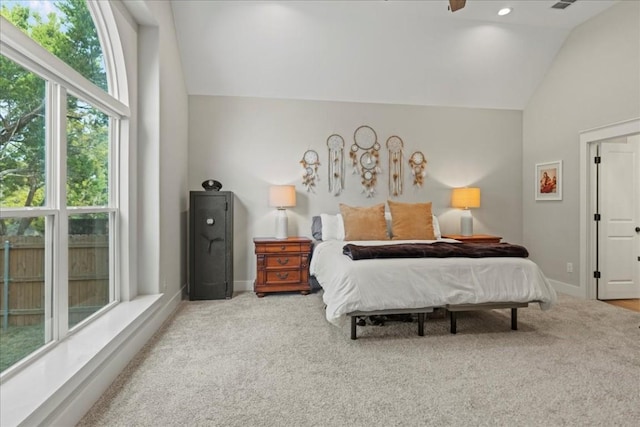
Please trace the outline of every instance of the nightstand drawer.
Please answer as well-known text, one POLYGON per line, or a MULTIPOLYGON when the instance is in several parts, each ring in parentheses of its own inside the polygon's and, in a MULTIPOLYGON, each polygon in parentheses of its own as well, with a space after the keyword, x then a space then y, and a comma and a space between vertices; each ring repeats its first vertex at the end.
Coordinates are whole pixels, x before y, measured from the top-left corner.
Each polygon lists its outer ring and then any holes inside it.
POLYGON ((301 264, 301 260, 302 256, 299 254, 294 254, 290 255, 286 254, 280 254, 278 255, 267 255, 265 258, 266 264, 266 268, 269 269, 294 268, 299 268, 301 264))
POLYGON ((265 252, 270 253, 295 252, 301 252, 301 245, 293 243, 277 243, 275 244, 265 245, 263 249, 265 252))
POLYGON ((301 274, 300 270, 281 270, 279 271, 268 271, 266 274, 266 284, 268 285, 272 284, 291 283, 299 283, 301 278, 301 274))

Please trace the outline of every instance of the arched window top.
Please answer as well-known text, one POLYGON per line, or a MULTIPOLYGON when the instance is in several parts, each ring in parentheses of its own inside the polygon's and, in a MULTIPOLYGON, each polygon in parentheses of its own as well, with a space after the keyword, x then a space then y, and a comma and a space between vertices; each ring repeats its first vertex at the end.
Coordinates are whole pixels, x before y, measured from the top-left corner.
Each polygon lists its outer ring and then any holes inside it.
POLYGON ((43 47, 73 68, 88 80, 109 93, 108 81, 103 51, 94 20, 85 0, 62 0, 33 2, 12 0, 4 0, 2 4, 1 14, 43 47))

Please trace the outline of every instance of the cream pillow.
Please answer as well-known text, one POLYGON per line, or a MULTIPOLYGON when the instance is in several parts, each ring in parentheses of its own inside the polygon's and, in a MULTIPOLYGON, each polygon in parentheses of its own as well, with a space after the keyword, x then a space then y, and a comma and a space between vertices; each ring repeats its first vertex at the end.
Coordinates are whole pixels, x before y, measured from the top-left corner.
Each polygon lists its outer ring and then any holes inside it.
POLYGON ((432 215, 432 220, 434 232, 435 239, 438 240, 442 239, 441 231, 439 226, 439 222, 438 218, 434 215, 432 215))
POLYGON ((389 240, 385 217, 385 204, 380 204, 369 207, 353 207, 343 204, 339 204, 344 225, 345 235, 345 240, 349 241, 360 240, 389 240))
POLYGON ((392 219, 392 239, 397 240, 436 240, 434 231, 432 209, 432 203, 402 203, 389 200, 388 203, 392 219))
POLYGON ((322 241, 335 240, 344 240, 345 236, 344 226, 341 214, 334 215, 321 213, 320 215, 322 227, 322 241))

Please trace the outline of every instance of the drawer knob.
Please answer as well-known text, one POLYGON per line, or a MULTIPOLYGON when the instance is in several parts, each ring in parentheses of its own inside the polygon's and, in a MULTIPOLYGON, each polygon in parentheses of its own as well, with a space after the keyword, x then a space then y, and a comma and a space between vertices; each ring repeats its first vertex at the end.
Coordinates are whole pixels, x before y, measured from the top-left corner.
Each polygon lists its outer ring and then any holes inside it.
POLYGON ((283 266, 288 264, 289 260, 289 258, 285 258, 284 260, 280 258, 278 258, 277 261, 280 265, 284 265, 283 266))
POLYGON ((283 252, 286 248, 287 247, 283 245, 282 247, 281 245, 281 250, 283 250, 283 252))
POLYGON ((289 272, 286 272, 282 273, 278 272, 277 274, 276 272, 277 277, 281 280, 284 280, 288 278, 289 272))

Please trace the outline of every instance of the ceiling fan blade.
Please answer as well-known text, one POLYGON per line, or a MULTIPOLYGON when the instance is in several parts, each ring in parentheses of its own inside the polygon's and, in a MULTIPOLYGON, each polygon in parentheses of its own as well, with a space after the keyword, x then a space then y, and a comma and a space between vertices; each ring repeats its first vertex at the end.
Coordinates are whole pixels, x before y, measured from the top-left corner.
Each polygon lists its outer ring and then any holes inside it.
POLYGON ((464 7, 466 3, 466 0, 449 0, 449 7, 452 12, 454 12, 464 7))

